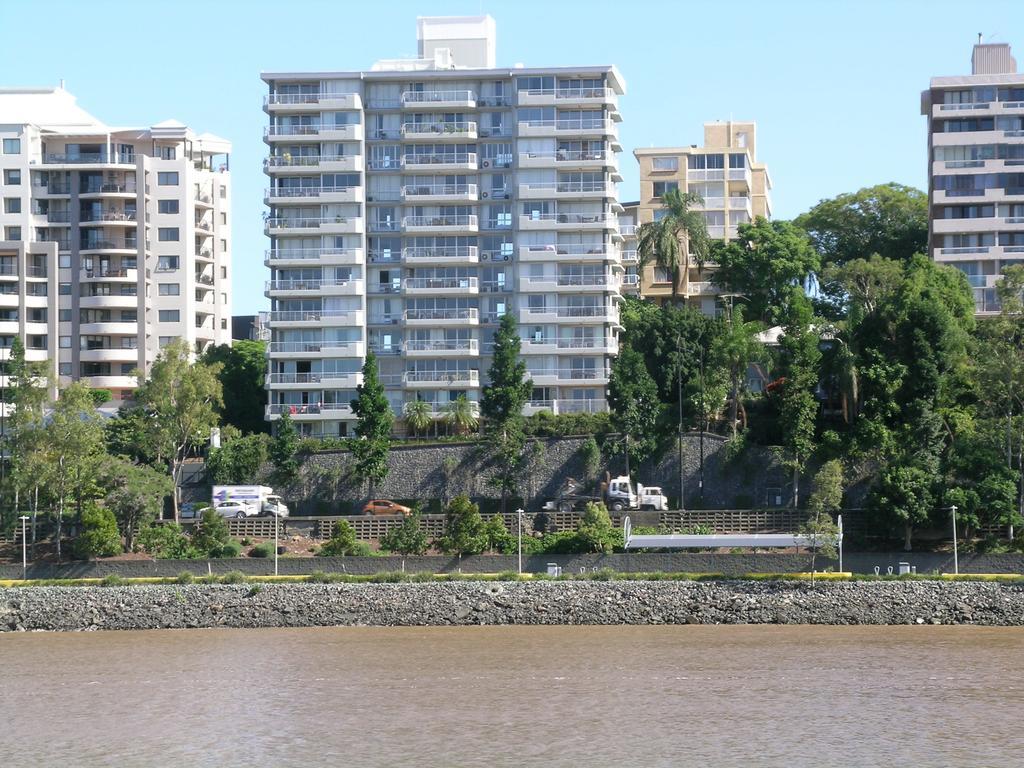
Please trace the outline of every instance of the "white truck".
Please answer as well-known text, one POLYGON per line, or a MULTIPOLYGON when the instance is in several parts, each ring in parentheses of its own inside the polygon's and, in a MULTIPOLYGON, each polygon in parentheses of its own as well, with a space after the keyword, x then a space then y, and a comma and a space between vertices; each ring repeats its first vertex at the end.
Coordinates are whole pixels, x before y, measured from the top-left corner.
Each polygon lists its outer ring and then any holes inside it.
POLYGON ((269 515, 277 517, 288 517, 289 511, 281 497, 275 494, 272 488, 266 486, 248 485, 235 485, 233 486, 212 486, 212 502, 214 507, 227 502, 238 502, 247 506, 250 515, 269 515))
POLYGON ((647 487, 639 484, 635 487, 628 476, 621 476, 614 478, 608 478, 602 483, 599 496, 583 493, 580 485, 570 477, 566 480, 557 499, 547 501, 544 505, 544 510, 566 512, 583 509, 588 502, 604 502, 609 509, 616 511, 635 509, 656 510, 660 511, 668 509, 668 499, 663 495, 660 487, 647 487))

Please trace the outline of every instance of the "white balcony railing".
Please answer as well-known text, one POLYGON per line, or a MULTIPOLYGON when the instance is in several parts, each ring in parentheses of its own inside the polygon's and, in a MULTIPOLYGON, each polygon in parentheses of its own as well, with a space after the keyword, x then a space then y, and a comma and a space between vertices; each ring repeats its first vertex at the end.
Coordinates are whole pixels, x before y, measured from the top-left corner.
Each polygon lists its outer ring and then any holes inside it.
POLYGON ((402 258, 410 261, 453 260, 475 261, 478 257, 478 250, 476 246, 437 246, 435 247, 411 247, 402 249, 402 258))
POLYGON ((265 252, 265 258, 269 260, 317 260, 325 257, 336 256, 357 257, 361 249, 326 248, 288 248, 270 249, 265 252))
POLYGON ((479 318, 478 309, 474 308, 457 308, 453 309, 408 309, 402 314, 406 322, 413 321, 464 320, 475 321, 479 318))
POLYGON ((474 291, 478 289, 478 278, 474 277, 420 277, 416 278, 405 278, 404 287, 408 290, 427 290, 431 289, 444 290, 470 290, 474 291))
POLYGON ((438 121, 429 122, 411 122, 402 124, 401 131, 403 135, 432 134, 453 136, 462 134, 467 135, 476 133, 478 124, 474 121, 454 122, 438 121))
POLYGON ((343 194, 359 189, 359 187, 347 186, 312 186, 308 187, 280 187, 270 188, 265 191, 265 199, 298 198, 314 198, 329 194, 343 194))
POLYGON ((477 184, 441 184, 421 185, 411 184, 403 186, 402 193, 406 198, 415 197, 421 197, 466 196, 477 196, 477 184))
POLYGON ((271 291, 316 291, 326 288, 351 286, 353 290, 357 291, 361 288, 362 280, 334 278, 332 279, 310 279, 306 280, 300 279, 274 280, 266 282, 266 290, 271 291))
POLYGON ((403 166, 427 167, 439 165, 466 165, 475 167, 477 162, 477 155, 473 153, 452 153, 409 154, 403 155, 402 162, 403 166))
POLYGON ((467 352, 476 353, 478 350, 478 341, 475 339, 464 339, 454 340, 441 339, 437 340, 409 340, 404 343, 406 351, 421 352, 467 352))
POLYGON ((357 311, 345 310, 308 310, 304 311, 271 311, 268 318, 269 322, 323 322, 331 325, 360 324, 361 313, 357 311))
POLYGON ((429 91, 406 91, 401 94, 401 103, 406 104, 426 104, 448 102, 476 102, 476 94, 470 90, 433 90, 429 91))
POLYGON ((476 227, 478 223, 478 217, 475 215, 435 215, 431 216, 408 216, 403 218, 402 223, 402 227, 419 227, 423 228, 442 227, 476 227))

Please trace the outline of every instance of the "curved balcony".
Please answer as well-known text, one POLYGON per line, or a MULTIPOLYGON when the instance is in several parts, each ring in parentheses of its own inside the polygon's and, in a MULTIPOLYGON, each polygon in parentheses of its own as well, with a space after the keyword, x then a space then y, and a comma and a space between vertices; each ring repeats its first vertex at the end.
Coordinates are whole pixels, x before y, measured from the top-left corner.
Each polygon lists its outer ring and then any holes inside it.
POLYGON ((123 199, 136 197, 138 192, 135 180, 119 182, 89 179, 84 182, 78 195, 83 198, 91 198, 109 196, 123 199))
POLYGON ((79 352, 79 359, 83 362, 138 362, 138 348, 98 348, 96 349, 81 349, 79 352))
POLYGON ((132 376, 96 375, 98 376, 81 376, 79 380, 83 382, 92 388, 107 389, 134 389, 138 384, 137 379, 132 376))
POLYGON ((136 213, 132 212, 120 212, 108 211, 97 216, 81 217, 80 226, 129 226, 133 227, 137 226, 137 220, 136 213))
POLYGON ((83 282, 93 282, 97 281, 106 282, 129 283, 137 282, 138 276, 138 270, 135 268, 107 269, 98 268, 96 269, 82 269, 80 272, 80 280, 83 282))
POLYGON ((137 309, 139 302, 139 297, 136 295, 110 294, 106 295, 80 296, 78 305, 82 308, 116 308, 137 309))
POLYGON ((105 322, 94 322, 80 323, 78 333, 88 335, 131 336, 138 335, 139 325, 135 322, 107 321, 105 322))
POLYGON ((116 253, 137 253, 139 247, 138 240, 114 238, 104 238, 100 239, 95 239, 83 240, 80 244, 80 254, 109 252, 116 253))

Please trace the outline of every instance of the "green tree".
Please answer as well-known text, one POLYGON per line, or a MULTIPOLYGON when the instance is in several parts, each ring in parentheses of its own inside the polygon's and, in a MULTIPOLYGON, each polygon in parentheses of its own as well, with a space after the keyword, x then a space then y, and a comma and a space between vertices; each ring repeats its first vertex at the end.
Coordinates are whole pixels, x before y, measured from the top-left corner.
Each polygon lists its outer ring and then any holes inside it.
POLYGON ((90 389, 90 393, 94 406, 98 408, 111 401, 113 396, 111 391, 107 389, 90 389))
POLYGON ((126 551, 134 551, 135 533, 148 527, 161 516, 165 499, 174 492, 169 478, 165 474, 146 465, 138 465, 125 458, 107 456, 100 469, 99 484, 105 493, 104 504, 112 513, 124 539, 126 551))
POLYGON ((225 441, 220 448, 212 448, 208 453, 206 464, 206 473, 211 483, 223 485, 256 484, 259 479, 261 469, 268 457, 268 445, 270 440, 265 434, 258 433, 231 438, 225 441))
POLYGON ((527 376, 526 363, 520 358, 521 344, 514 315, 506 313, 501 319, 494 335, 494 348, 492 364, 488 372, 488 382, 482 391, 480 408, 492 456, 496 465, 494 483, 501 492, 501 512, 506 512, 508 494, 515 492, 523 467, 525 441, 522 412, 532 392, 533 382, 527 376))
POLYGON ((803 230, 786 221, 770 221, 759 216, 753 223, 739 224, 737 238, 727 243, 717 242, 712 252, 719 266, 712 276, 712 281, 727 291, 742 294, 748 301, 748 317, 774 325, 782 320, 792 287, 805 285, 820 267, 820 260, 803 230))
POLYGON ((813 309, 800 288, 793 286, 788 303, 788 315, 780 343, 783 352, 785 376, 780 391, 780 407, 785 445, 789 453, 789 463, 793 473, 793 507, 799 506, 799 489, 800 475, 815 446, 815 425, 818 408, 816 393, 819 380, 820 338, 813 324, 813 309))
POLYGON ((346 521, 342 520, 336 522, 332 531, 332 537, 321 546, 318 554, 322 556, 351 556, 364 554, 366 549, 365 545, 358 541, 354 528, 346 521))
POLYGON ((622 532, 613 525, 607 509, 603 503, 588 503, 575 536, 579 544, 579 551, 610 554, 617 547, 623 547, 623 539, 622 532))
POLYGON ((83 508, 84 502, 96 492, 96 480, 103 452, 103 431, 87 387, 76 382, 64 389, 54 406, 42 437, 42 467, 44 484, 57 504, 56 548, 59 561, 61 557, 61 542, 66 503, 73 498, 80 513, 83 508))
MULTIPOLYGON (((5 503, 0 506, 1 513, 7 505, 6 500, 8 493, 13 497, 12 517, 22 509, 21 499, 30 493, 35 498, 43 468, 43 408, 47 398, 49 372, 46 363, 26 361, 24 344, 16 334, 12 342, 6 367, 0 363, 0 370, 6 369, 8 384, 5 395, 9 413, 6 418, 6 425, 0 446, 0 455, 7 454, 9 486, 0 489, 5 495, 5 503)), ((0 517, 0 528, 8 521, 0 517)), ((35 505, 33 501, 33 518, 35 518, 35 505)))
POLYGON ((655 451, 657 444, 657 425, 662 408, 656 385, 649 373, 640 354, 626 345, 621 345, 619 354, 612 366, 608 392, 615 424, 623 436, 628 474, 630 466, 636 466, 655 451))
POLYGON ((293 421, 286 411, 280 415, 274 426, 274 433, 268 447, 268 453, 272 466, 272 478, 274 483, 280 485, 287 485, 291 483, 298 477, 299 469, 299 464, 296 457, 298 448, 299 437, 293 421))
MULTIPOLYGON (((728 382, 729 421, 732 437, 736 439, 740 420, 748 364, 764 359, 764 348, 757 336, 761 329, 760 323, 743 321, 743 308, 730 306, 722 324, 722 331, 714 340, 709 354, 712 365, 718 368, 728 382)), ((746 416, 744 411, 742 419, 745 426, 746 416)))
POLYGON ((430 403, 425 400, 417 399, 405 403, 403 407, 403 417, 410 433, 415 437, 428 431, 434 420, 432 407, 430 403))
POLYGON ((428 538, 422 527, 422 516, 417 510, 402 519, 401 525, 389 529, 380 539, 380 546, 382 550, 407 556, 425 554, 429 544, 428 538))
POLYGON ((154 453, 168 467, 174 488, 173 499, 175 521, 178 521, 179 489, 183 465, 189 454, 209 438, 210 431, 218 422, 217 410, 222 406, 222 387, 219 380, 220 364, 191 363, 189 347, 185 341, 179 339, 165 347, 152 365, 149 377, 136 391, 136 400, 148 417, 148 431, 153 441, 154 453))
POLYGON ((484 530, 484 523, 480 515, 478 505, 471 502, 465 494, 454 497, 445 511, 444 533, 437 543, 442 552, 457 555, 460 561, 463 555, 480 553, 486 548, 487 542, 484 530))
POLYGON ((515 540, 506 527, 504 520, 504 515, 491 515, 484 525, 482 534, 486 542, 486 550, 492 552, 501 553, 509 550, 515 540))
POLYGON ((659 220, 642 224, 637 231, 637 248, 640 272, 649 264, 654 264, 669 271, 672 276, 672 299, 676 303, 680 286, 688 287, 691 261, 695 261, 700 269, 708 257, 710 248, 705 217, 700 207, 704 201, 698 194, 684 193, 676 189, 668 192, 661 198, 667 213, 659 220))
POLYGON ((141 549, 157 559, 187 559, 198 557, 200 553, 192 546, 190 540, 184 533, 180 525, 176 523, 156 523, 140 530, 138 537, 138 543, 141 549))
POLYGON ((836 558, 839 529, 832 516, 841 510, 844 487, 844 474, 842 462, 836 459, 825 462, 814 477, 812 491, 809 498, 808 505, 811 515, 801 531, 808 540, 811 552, 812 585, 814 581, 816 559, 819 554, 829 558, 836 558))
POLYGON ((934 506, 934 475, 922 467, 910 465, 891 464, 884 469, 868 496, 867 507, 874 520, 884 529, 893 526, 902 526, 905 550, 910 552, 913 529, 927 522, 934 506))
POLYGON ((454 400, 449 402, 444 409, 444 418, 450 430, 454 431, 458 435, 463 435, 475 431, 479 424, 474 405, 464 395, 460 395, 454 400))
POLYGON ((208 347, 201 360, 208 365, 220 365, 218 377, 223 392, 222 419, 227 424, 233 425, 244 433, 264 433, 268 431, 268 425, 263 416, 266 394, 264 384, 266 369, 266 343, 258 340, 237 340, 229 344, 208 347))
POLYGON ((78 556, 85 559, 100 557, 108 557, 122 553, 121 539, 113 512, 104 507, 90 503, 85 505, 81 513, 81 530, 75 542, 75 549, 78 556))
POLYGON ((143 408, 137 405, 121 406, 116 415, 104 422, 104 434, 107 453, 114 455, 126 456, 138 463, 162 467, 163 463, 157 456, 155 441, 148 428, 149 417, 143 408))
POLYGON ((600 470, 602 457, 600 448, 593 436, 588 436, 581 445, 579 451, 581 461, 583 466, 584 478, 587 487, 592 487, 596 484, 600 470))
POLYGON ((230 542, 229 528, 225 519, 212 508, 208 508, 203 511, 199 522, 194 527, 191 538, 191 546, 200 553, 208 557, 217 558, 230 542))
POLYGON ((362 369, 363 381, 356 389, 357 398, 351 402, 351 407, 358 420, 355 430, 356 438, 352 446, 352 452, 355 459, 354 473, 361 479, 368 481, 370 488, 370 497, 374 496, 377 483, 382 482, 388 475, 388 458, 394 415, 379 379, 377 359, 372 352, 368 352, 362 369))

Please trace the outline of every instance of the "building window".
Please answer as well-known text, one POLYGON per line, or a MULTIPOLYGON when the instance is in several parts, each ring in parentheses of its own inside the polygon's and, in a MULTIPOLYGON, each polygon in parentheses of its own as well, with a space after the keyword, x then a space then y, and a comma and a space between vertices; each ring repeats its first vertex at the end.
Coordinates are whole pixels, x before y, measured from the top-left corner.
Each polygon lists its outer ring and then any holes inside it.
POLYGON ((164 348, 170 344, 174 341, 176 337, 172 336, 160 336, 158 340, 160 348, 164 348))
POLYGON ((221 293, 221 303, 225 305, 228 303, 227 294, 228 293, 221 293))
POLYGON ((665 182, 657 181, 653 183, 653 196, 657 198, 661 198, 669 191, 674 190, 678 190, 678 182, 674 181, 665 182))
POLYGON ((63 349, 70 349, 72 345, 72 336, 59 336, 59 347, 63 349))
POLYGON ((158 317, 159 322, 179 322, 180 318, 180 310, 159 310, 158 317))
POLYGON ((746 155, 743 153, 733 153, 729 155, 729 168, 746 168, 746 155))
POLYGON ((220 239, 220 246, 221 252, 226 252, 228 248, 226 239, 220 239))
POLYGON ((58 264, 59 268, 71 268, 71 254, 69 253, 58 254, 58 264))
POLYGON ((176 296, 180 295, 180 285, 175 283, 160 283, 158 287, 158 293, 162 296, 176 296))
POLYGON ((21 183, 21 173, 20 169, 4 169, 4 184, 9 186, 20 185, 21 183))
POLYGON ((653 212, 653 220, 657 222, 664 218, 668 215, 669 211, 665 209, 658 209, 653 212))
POLYGON ((71 322, 72 318, 72 313, 70 309, 60 309, 58 312, 58 318, 59 322, 71 322))
POLYGON ((157 263, 157 271, 173 271, 179 269, 179 256, 173 255, 175 256, 159 256, 157 263))
POLYGON ((8 214, 14 214, 21 213, 21 198, 17 197, 12 198, 4 198, 4 212, 8 214))
POLYGON ((222 226, 227 224, 227 214, 222 212, 221 215, 221 222, 222 226))
POLYGON ((158 147, 159 158, 165 160, 176 160, 176 147, 171 146, 158 147))
POLYGON ((120 368, 121 372, 121 375, 128 376, 133 376, 136 367, 134 363, 122 363, 120 368))
POLYGON ((63 363, 59 363, 58 368, 59 375, 64 376, 70 376, 72 372, 72 367, 71 363, 65 363, 61 362, 63 363))
POLYGON ((220 268, 220 275, 221 279, 227 279, 227 271, 226 267, 222 266, 220 268))
POLYGON ((173 172, 165 171, 163 172, 158 172, 158 185, 165 186, 177 186, 179 183, 179 176, 178 172, 173 172))
POLYGON ((59 289, 59 295, 71 295, 72 291, 72 287, 71 283, 65 282, 61 282, 58 287, 59 289))
POLYGON ((158 213, 163 214, 175 214, 179 213, 179 201, 175 199, 158 200, 158 213))
POLYGON ((219 195, 221 199, 225 199, 227 195, 226 192, 226 186, 221 185, 219 188, 219 195))
POLYGON ((7 226, 7 239, 10 241, 21 241, 21 226, 7 226))
POLYGON ((668 268, 664 267, 655 267, 653 271, 653 280, 657 283, 667 283, 671 282, 668 268))
POLYGON ((179 228, 175 227, 169 227, 167 228, 158 228, 158 240, 162 242, 179 241, 179 228))
POLYGON ((678 158, 672 157, 654 157, 652 160, 652 171, 670 171, 674 172, 678 170, 678 158))
POLYGON ((20 154, 21 150, 20 138, 5 138, 3 141, 3 154, 7 155, 16 154, 20 154))

